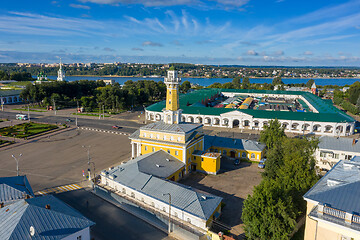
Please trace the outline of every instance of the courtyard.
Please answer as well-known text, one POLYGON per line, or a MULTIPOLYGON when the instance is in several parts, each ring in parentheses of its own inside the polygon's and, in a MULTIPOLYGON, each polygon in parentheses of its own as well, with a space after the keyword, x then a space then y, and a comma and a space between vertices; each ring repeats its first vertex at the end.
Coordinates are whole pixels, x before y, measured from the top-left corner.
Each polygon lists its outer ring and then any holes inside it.
POLYGON ((224 205, 222 211, 219 221, 232 229, 229 231, 234 235, 238 236, 244 233, 243 228, 243 224, 241 218, 243 202, 249 194, 252 194, 254 186, 258 185, 261 181, 261 170, 256 166, 258 165, 247 162, 241 162, 239 166, 235 166, 232 160, 222 159, 220 174, 216 175, 208 175, 200 173, 192 173, 186 178, 181 180, 180 183, 184 184, 215 195, 222 197, 224 205))

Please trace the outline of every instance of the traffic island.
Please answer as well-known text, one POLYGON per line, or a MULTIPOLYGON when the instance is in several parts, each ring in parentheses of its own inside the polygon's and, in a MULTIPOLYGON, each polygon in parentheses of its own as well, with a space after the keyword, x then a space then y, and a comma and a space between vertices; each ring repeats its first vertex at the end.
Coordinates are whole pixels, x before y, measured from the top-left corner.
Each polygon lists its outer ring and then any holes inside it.
POLYGON ((48 132, 59 128, 59 127, 55 125, 38 123, 31 122, 27 122, 22 124, 0 128, 0 136, 17 138, 26 139, 43 134, 48 132))

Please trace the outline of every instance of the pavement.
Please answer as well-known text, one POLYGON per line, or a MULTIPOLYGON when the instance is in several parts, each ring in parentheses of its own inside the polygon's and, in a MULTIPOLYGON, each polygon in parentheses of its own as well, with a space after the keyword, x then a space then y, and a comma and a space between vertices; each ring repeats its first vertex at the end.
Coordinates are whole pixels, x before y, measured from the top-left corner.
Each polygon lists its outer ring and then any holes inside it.
POLYGON ((90 220, 96 222, 95 226, 91 227, 91 238, 97 240, 120 239, 136 240, 140 239, 145 240, 153 240, 164 239, 168 240, 172 239, 164 232, 143 221, 122 209, 83 189, 55 194, 54 196, 58 198, 77 210, 90 220))

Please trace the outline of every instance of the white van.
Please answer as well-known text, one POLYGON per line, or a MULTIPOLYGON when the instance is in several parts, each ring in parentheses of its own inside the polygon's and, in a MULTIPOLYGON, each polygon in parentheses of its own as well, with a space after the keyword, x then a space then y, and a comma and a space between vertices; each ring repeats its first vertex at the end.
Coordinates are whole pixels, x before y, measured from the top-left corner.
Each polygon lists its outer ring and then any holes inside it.
POLYGON ((28 116, 24 114, 17 114, 16 117, 17 120, 28 120, 28 116))

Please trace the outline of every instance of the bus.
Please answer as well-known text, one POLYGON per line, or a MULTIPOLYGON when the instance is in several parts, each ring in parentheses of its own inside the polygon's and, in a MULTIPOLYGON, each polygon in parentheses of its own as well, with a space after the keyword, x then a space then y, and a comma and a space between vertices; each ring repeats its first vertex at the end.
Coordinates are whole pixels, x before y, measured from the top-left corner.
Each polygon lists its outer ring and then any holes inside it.
POLYGON ((17 120, 28 120, 28 116, 24 114, 17 114, 16 117, 17 120))

